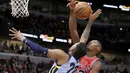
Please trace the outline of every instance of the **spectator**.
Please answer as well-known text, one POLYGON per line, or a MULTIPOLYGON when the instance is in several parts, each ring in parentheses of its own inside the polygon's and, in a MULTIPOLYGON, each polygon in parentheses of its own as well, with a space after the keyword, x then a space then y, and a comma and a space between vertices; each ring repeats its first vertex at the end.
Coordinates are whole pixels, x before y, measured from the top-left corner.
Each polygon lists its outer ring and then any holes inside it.
POLYGON ((15 50, 14 45, 12 43, 10 47, 11 50, 15 50))
POLYGON ((4 41, 3 45, 3 49, 8 49, 7 41, 4 41))
POLYGON ((128 73, 127 67, 126 67, 123 72, 124 73, 128 73))

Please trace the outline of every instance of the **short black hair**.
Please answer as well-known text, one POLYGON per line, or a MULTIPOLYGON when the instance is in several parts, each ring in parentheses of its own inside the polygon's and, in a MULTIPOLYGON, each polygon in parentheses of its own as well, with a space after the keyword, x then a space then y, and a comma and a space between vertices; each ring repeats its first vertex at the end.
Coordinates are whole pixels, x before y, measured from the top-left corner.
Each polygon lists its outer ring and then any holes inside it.
POLYGON ((86 55, 87 51, 87 45, 83 43, 80 43, 76 45, 74 55, 73 56, 78 59, 80 59, 82 57, 86 55))

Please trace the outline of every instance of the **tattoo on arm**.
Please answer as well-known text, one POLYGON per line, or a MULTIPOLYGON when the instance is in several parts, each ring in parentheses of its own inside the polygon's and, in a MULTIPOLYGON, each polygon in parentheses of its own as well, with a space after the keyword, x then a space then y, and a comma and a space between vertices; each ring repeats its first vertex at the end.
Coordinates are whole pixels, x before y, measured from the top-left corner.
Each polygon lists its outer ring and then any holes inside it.
POLYGON ((80 42, 86 43, 88 40, 90 33, 92 24, 93 23, 89 21, 85 29, 84 28, 84 32, 83 32, 81 37, 80 42))

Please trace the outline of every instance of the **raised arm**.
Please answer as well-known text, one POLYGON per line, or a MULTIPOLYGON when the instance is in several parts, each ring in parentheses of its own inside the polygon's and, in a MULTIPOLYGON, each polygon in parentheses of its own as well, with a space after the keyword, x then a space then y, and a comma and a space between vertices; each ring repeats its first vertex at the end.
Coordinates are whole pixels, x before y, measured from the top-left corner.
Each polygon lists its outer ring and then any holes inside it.
POLYGON ((92 24, 95 19, 101 14, 101 10, 99 8, 93 15, 91 12, 88 23, 85 28, 81 36, 80 41, 81 42, 86 43, 88 40, 90 33, 92 24))
POLYGON ((13 29, 8 30, 14 34, 9 34, 10 36, 14 36, 10 39, 15 39, 19 40, 23 42, 31 48, 34 52, 38 53, 42 53, 46 54, 49 58, 52 58, 58 60, 64 60, 65 57, 65 59, 69 58, 68 53, 67 55, 64 51, 57 49, 51 49, 43 47, 25 38, 20 31, 15 30, 17 29, 11 28, 13 29))
POLYGON ((79 42, 80 38, 79 40, 79 36, 77 30, 77 24, 75 15, 74 10, 76 2, 69 2, 67 6, 70 8, 70 12, 69 23, 69 29, 70 33, 73 43, 75 43, 79 42))

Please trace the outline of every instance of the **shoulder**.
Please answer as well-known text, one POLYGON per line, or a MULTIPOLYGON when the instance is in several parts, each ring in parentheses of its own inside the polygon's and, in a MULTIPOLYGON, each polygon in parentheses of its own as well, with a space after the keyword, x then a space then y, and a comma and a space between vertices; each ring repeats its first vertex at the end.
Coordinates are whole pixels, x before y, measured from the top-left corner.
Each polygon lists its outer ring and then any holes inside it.
POLYGON ((59 60, 61 65, 61 62, 67 62, 69 58, 69 55, 62 50, 60 49, 49 49, 49 52, 48 50, 50 58, 54 58, 55 59, 59 62, 59 60))
POLYGON ((92 68, 91 72, 94 73, 99 73, 101 69, 101 62, 97 60, 93 65, 92 68))
POLYGON ((66 58, 67 56, 67 59, 69 55, 62 50, 60 49, 49 49, 48 52, 49 56, 54 57, 54 59, 59 59, 66 58))
POLYGON ((93 64, 92 69, 96 70, 100 70, 101 68, 101 62, 98 60, 93 64))
POLYGON ((98 60, 92 65, 96 65, 101 66, 101 62, 98 60))
POLYGON ((54 54, 53 53, 59 57, 61 56, 64 57, 62 56, 67 56, 69 55, 62 50, 60 49, 49 49, 48 53, 49 51, 50 54, 54 54))

